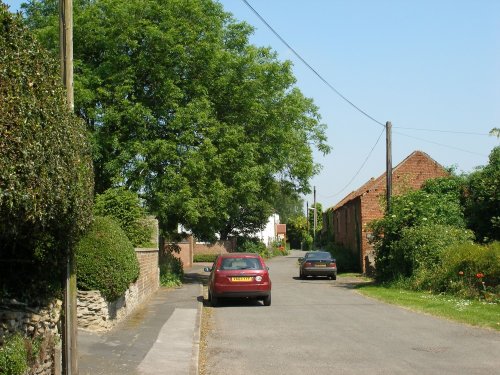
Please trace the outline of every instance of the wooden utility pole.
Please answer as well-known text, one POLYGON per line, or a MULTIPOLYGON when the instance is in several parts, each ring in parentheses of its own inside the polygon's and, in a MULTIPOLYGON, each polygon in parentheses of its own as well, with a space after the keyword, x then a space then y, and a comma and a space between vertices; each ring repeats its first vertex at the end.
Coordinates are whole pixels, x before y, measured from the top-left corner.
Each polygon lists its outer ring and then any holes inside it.
POLYGON ((387 212, 390 212, 391 207, 392 185, 392 124, 388 121, 386 124, 386 190, 387 212))
POLYGON ((59 0, 60 12, 60 47, 61 69, 61 73, 64 87, 66 88, 67 98, 67 103, 72 113, 74 110, 73 69, 73 22, 72 15, 73 11, 72 0, 59 0))
MULTIPOLYGON (((66 264, 64 286, 64 307, 63 336, 62 371, 64 375, 78 375, 77 350, 77 293, 74 251, 73 249, 68 248, 66 256, 66 264)), ((67 105, 70 111, 74 113, 73 74, 73 22, 72 15, 73 11, 72 0, 59 0, 60 16, 60 47, 61 69, 62 82, 66 90, 67 105)))
POLYGON ((313 210, 314 208, 313 215, 313 250, 315 250, 316 235, 317 219, 316 199, 316 189, 314 185, 314 191, 313 189, 314 196, 313 194, 314 199, 313 210))

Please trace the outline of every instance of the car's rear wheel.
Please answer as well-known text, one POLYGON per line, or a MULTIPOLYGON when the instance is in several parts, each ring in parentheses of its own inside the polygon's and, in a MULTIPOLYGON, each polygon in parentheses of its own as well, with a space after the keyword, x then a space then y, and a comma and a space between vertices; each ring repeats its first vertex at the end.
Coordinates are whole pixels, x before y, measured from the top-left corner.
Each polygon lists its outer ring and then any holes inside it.
POLYGON ((336 275, 333 275, 331 276, 330 277, 331 280, 336 280, 337 276, 336 278, 336 275))
POLYGON ((271 304, 271 294, 270 294, 263 299, 264 306, 270 306, 271 304))

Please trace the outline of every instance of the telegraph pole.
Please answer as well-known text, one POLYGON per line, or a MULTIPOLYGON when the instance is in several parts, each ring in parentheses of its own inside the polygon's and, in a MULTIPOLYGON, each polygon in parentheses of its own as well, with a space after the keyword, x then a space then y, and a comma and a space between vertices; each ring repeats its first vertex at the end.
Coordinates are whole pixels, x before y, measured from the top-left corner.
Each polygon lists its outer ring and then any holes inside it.
POLYGON ((388 121, 386 124, 386 197, 387 211, 389 214, 391 207, 392 185, 392 124, 388 121))
POLYGON ((314 201, 313 210, 314 208, 313 215, 313 250, 315 250, 316 231, 317 223, 317 218, 316 199, 316 188, 314 185, 314 191, 313 189, 314 195, 314 201))
MULTIPOLYGON (((66 265, 64 285, 64 307, 63 336, 62 371, 64 375, 78 375, 77 350, 77 293, 74 250, 68 247, 66 257, 66 265)), ((73 74, 73 7, 72 0, 59 0, 60 15, 59 19, 60 31, 60 45, 61 73, 63 85, 66 90, 66 94, 67 104, 70 112, 74 113, 73 74)))

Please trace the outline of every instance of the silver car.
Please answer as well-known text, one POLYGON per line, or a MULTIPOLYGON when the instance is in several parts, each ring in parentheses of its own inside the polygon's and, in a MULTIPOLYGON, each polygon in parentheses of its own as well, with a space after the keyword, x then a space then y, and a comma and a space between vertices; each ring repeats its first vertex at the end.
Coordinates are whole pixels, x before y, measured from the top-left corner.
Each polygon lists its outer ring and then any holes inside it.
POLYGON ((333 280, 336 280, 337 275, 337 271, 336 260, 332 257, 330 253, 325 251, 310 251, 312 252, 307 252, 303 258, 299 258, 300 268, 299 275, 301 279, 305 279, 308 276, 324 276, 328 277, 333 280))

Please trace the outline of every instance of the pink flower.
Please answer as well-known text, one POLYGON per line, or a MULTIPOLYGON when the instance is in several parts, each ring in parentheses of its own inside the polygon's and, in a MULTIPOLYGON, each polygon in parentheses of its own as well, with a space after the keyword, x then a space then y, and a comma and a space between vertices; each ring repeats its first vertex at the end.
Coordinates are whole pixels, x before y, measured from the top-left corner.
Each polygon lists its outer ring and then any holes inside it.
POLYGON ((482 273, 477 273, 476 275, 476 279, 477 277, 479 279, 484 277, 484 274, 482 273))

